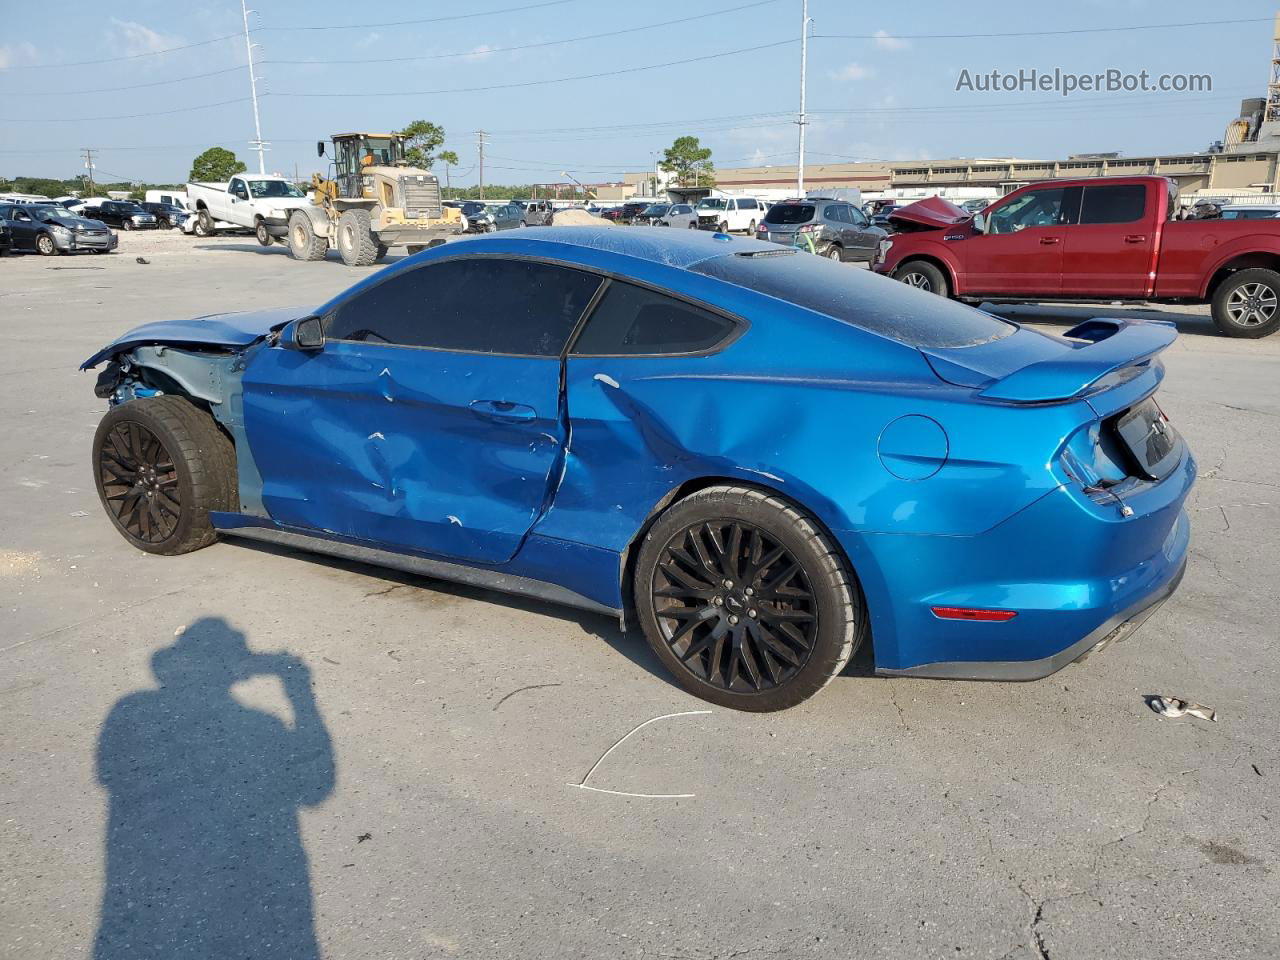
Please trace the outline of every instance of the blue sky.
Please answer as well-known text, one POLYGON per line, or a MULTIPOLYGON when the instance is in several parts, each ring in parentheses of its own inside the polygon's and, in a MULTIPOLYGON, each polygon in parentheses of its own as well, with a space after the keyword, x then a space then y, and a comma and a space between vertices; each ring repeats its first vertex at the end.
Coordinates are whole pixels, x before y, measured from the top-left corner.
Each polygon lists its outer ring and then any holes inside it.
MULTIPOLYGON (((491 131, 486 157, 486 182, 555 182, 565 169, 582 181, 612 180, 644 168, 679 134, 700 136, 720 167, 795 161, 801 0, 481 0, 360 4, 330 0, 259 0, 250 24, 257 41, 268 171, 319 170, 313 143, 338 130, 395 128, 420 117, 442 124, 460 160, 454 183, 476 182, 475 129, 491 131), (559 41, 658 24, 648 29, 564 44, 559 41), (654 69, 635 69, 699 57, 711 58, 654 69), (367 63, 297 63, 365 59, 367 63)), ((1067 153, 1118 150, 1128 154, 1201 150, 1220 136, 1243 96, 1265 96, 1275 3, 1093 0, 1064 4, 990 2, 887 4, 832 0, 809 0, 815 38, 810 42, 808 160, 946 158, 956 156, 1064 157, 1067 153), (1132 94, 956 91, 959 74, 1022 69, 1211 74, 1212 92, 1132 94), (1155 30, 931 40, 919 34, 984 34, 1078 30, 1214 20, 1262 21, 1155 30)), ((107 7, 76 2, 0 0, 0 175, 72 176, 82 172, 79 147, 97 147, 100 179, 184 180, 192 158, 208 145, 226 145, 254 168, 248 142, 253 130, 243 38, 209 40, 241 31, 238 0, 135 0, 107 7)))

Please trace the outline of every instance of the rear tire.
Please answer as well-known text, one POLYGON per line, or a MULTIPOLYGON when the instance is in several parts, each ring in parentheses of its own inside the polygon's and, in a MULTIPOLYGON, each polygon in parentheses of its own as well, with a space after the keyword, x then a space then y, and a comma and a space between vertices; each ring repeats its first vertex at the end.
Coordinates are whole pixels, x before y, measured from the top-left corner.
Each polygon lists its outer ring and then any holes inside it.
POLYGON ((366 209, 348 209, 341 214, 337 227, 337 241, 338 249, 344 263, 350 266, 370 266, 376 261, 377 251, 377 243, 372 234, 370 214, 366 209))
POLYGON ((843 261, 842 253, 842 249, 839 244, 831 243, 824 255, 831 260, 838 263, 843 261))
POLYGON ((865 604, 859 587, 834 544, 805 512, 776 496, 757 489, 738 486, 718 486, 699 491, 667 508, 647 533, 638 553, 633 586, 636 613, 650 646, 686 690, 715 704, 748 711, 771 711, 789 708, 813 696, 841 672, 867 633, 865 604))
POLYGON ((198 235, 205 236, 211 236, 214 232, 214 221, 206 209, 200 209, 197 215, 198 227, 204 232, 198 235))
POLYGON ((297 260, 308 261, 316 261, 324 259, 329 247, 328 240, 316 233, 311 217, 304 211, 293 212, 289 221, 288 244, 291 255, 297 260))
POLYGON ((894 278, 924 292, 934 293, 945 297, 949 295, 949 289, 947 279, 941 270, 931 263, 921 260, 912 260, 898 267, 894 272, 894 278))
POLYGON ((258 220, 255 226, 255 238, 260 245, 266 247, 270 247, 274 241, 263 221, 258 220))
POLYGON ((1248 268, 1236 272, 1220 284, 1212 297, 1211 312, 1215 324, 1222 333, 1229 337, 1254 339, 1268 336, 1280 328, 1280 273, 1266 268, 1248 268))
POLYGON ((105 511, 121 535, 136 548, 161 555, 183 554, 208 545, 217 538, 209 519, 209 512, 237 510, 236 460, 234 446, 210 416, 180 396, 161 396, 129 401, 111 408, 96 429, 93 450, 95 485, 105 511))

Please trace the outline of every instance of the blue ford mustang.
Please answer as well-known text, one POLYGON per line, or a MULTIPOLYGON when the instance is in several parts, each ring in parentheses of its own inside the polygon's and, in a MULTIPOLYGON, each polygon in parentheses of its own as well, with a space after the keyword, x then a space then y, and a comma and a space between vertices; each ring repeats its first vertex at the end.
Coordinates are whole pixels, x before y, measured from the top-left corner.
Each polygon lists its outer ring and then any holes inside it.
POLYGON ((194 551, 221 535, 255 538, 600 610, 637 625, 682 686, 712 702, 752 711, 788 708, 822 689, 868 641, 879 674, 1017 680, 1041 678, 1128 631, 1177 586, 1189 547, 1185 503, 1196 463, 1152 398, 1164 374, 1156 355, 1176 337, 1169 324, 1098 319, 1055 338, 848 266, 758 241, 692 231, 603 226, 515 232, 452 242, 383 269, 317 309, 271 310, 144 325, 113 342, 83 364, 102 365, 96 392, 111 404, 93 442, 94 473, 108 518, 132 545, 161 555, 194 551))

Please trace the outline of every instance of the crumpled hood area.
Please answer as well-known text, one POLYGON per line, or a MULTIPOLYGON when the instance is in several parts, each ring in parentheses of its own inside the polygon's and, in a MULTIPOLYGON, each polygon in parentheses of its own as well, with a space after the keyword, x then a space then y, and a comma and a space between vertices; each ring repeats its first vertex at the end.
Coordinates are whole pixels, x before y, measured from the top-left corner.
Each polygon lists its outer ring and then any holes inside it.
POLYGON ((890 222, 903 222, 938 229, 950 226, 971 219, 972 215, 960 207, 940 197, 935 196, 918 201, 896 209, 888 217, 890 222))
POLYGON ((294 319, 309 315, 314 311, 309 307, 294 306, 253 311, 213 314, 190 319, 154 322, 137 327, 111 342, 84 362, 79 369, 90 369, 116 353, 146 344, 166 344, 231 348, 244 347, 294 319))

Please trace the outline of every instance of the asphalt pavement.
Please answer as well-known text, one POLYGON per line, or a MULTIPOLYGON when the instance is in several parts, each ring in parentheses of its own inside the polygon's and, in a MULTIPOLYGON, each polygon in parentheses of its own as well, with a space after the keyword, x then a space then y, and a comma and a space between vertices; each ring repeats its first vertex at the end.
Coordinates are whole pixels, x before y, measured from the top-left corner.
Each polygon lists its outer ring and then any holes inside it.
MULTIPOLYGON (((283 550, 224 542, 180 558, 155 558, 130 549, 101 514, 89 467, 90 439, 105 406, 77 364, 124 329, 149 320, 321 301, 374 270, 296 261, 247 239, 125 234, 117 255, 0 260, 0 793, 0 958, 201 958, 808 958, 1273 958, 1280 955, 1280 604, 1280 339, 1238 342, 1215 335, 1203 308, 1142 310, 1180 323, 1160 402, 1200 459, 1189 569, 1180 590, 1132 638, 1046 680, 1018 685, 873 678, 860 661, 808 705, 763 717, 709 707, 674 687, 638 635, 601 616, 283 550), (1218 721, 1159 718, 1143 700, 1164 693, 1213 706, 1218 721)), ((1053 331, 1086 316, 1134 314, 1132 307, 1000 307, 1053 331)))

